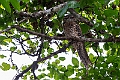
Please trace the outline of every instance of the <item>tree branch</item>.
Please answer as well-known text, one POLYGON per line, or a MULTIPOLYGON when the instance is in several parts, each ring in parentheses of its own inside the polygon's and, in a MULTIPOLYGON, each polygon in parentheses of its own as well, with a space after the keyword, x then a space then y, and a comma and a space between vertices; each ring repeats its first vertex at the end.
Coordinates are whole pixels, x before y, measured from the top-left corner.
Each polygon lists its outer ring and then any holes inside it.
POLYGON ((1 31, 0 30, 0 34, 8 31, 12 29, 14 27, 9 27, 5 29, 1 31))
POLYGON ((32 65, 31 65, 26 69, 21 72, 21 73, 14 77, 16 78, 13 80, 18 80, 19 78, 23 76, 23 74, 27 72, 31 69, 33 69, 31 68, 35 65, 33 64, 36 64, 40 62, 44 61, 52 57, 53 56, 59 54, 57 53, 65 52, 66 51, 66 47, 67 48, 72 44, 70 43, 65 45, 57 51, 52 53, 48 56, 40 59, 40 58, 36 61, 33 62, 32 65))
POLYGON ((46 39, 50 39, 53 40, 51 39, 60 40, 72 40, 70 39, 75 40, 82 42, 80 41, 89 42, 120 42, 120 38, 112 38, 102 39, 90 38, 80 37, 82 38, 70 37, 65 37, 51 36, 47 36, 47 35, 36 32, 29 30, 25 28, 23 28, 18 25, 13 25, 15 26, 11 26, 17 29, 19 31, 23 32, 27 32, 31 34, 35 35, 46 38, 46 39))
POLYGON ((35 35, 46 38, 46 39, 50 39, 53 40, 51 39, 60 40, 71 40, 71 39, 79 41, 90 42, 120 42, 120 38, 119 37, 113 38, 102 39, 90 38, 81 37, 79 40, 79 38, 75 38, 71 37, 73 38, 69 37, 64 37, 52 36, 48 36, 44 34, 39 33, 29 30, 25 28, 23 28, 18 25, 14 25, 2 31, 0 31, 0 33, 1 33, 11 30, 13 28, 15 28, 19 31, 23 32, 27 32, 31 34, 35 35))
POLYGON ((78 18, 79 21, 85 23, 91 27, 95 26, 94 25, 94 24, 84 17, 79 14, 76 13, 74 9, 71 8, 67 10, 72 14, 77 18, 78 18))
POLYGON ((37 18, 43 15, 46 15, 54 13, 58 11, 64 6, 68 3, 66 2, 62 4, 61 4, 46 10, 42 11, 40 11, 32 13, 22 12, 17 12, 16 10, 16 13, 22 16, 27 17, 33 17, 37 18))

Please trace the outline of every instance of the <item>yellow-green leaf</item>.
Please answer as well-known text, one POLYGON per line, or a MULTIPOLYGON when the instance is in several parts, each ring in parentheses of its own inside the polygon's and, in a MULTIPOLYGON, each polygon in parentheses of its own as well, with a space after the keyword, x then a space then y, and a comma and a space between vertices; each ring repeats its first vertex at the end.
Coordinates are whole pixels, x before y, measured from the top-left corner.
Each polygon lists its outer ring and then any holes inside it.
POLYGON ((12 42, 12 39, 10 38, 2 40, 5 42, 10 42, 8 43, 12 42))
POLYGON ((8 63, 3 62, 1 68, 2 70, 6 71, 10 69, 10 64, 6 64, 8 63))
POLYGON ((2 54, 3 55, 0 55, 1 60, 2 59, 6 57, 6 56, 2 54))
POLYGON ((7 0, 0 0, 0 2, 7 12, 11 13, 11 9, 9 3, 9 1, 7 0))

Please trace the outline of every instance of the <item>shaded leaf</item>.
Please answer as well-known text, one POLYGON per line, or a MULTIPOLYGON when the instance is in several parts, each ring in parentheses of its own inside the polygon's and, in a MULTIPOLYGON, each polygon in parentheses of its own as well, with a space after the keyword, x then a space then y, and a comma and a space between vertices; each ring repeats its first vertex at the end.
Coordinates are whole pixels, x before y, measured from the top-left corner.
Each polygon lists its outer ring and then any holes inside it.
POLYGON ((43 44, 44 48, 48 48, 49 46, 49 42, 44 42, 43 44))
POLYGON ((118 48, 117 53, 117 55, 120 55, 120 48, 118 48))
POLYGON ((59 10, 57 14, 58 14, 59 17, 63 17, 63 16, 66 12, 69 7, 68 8, 68 3, 67 5, 60 10, 59 10))
POLYGON ((114 56, 110 56, 108 57, 106 62, 111 63, 112 61, 113 63, 116 57, 114 56))
POLYGON ((118 16, 116 15, 118 15, 118 11, 116 10, 115 10, 108 9, 104 11, 104 15, 108 17, 110 17, 114 15, 118 16))
POLYGON ((80 4, 76 1, 69 1, 68 4, 69 8, 76 8, 80 6, 80 4))
POLYGON ((80 26, 82 30, 83 35, 84 34, 87 33, 90 27, 89 26, 85 24, 81 24, 80 26))
POLYGON ((70 70, 65 71, 65 75, 67 76, 71 76, 74 72, 74 70, 72 69, 70 70))
POLYGON ((103 47, 105 50, 109 50, 109 46, 108 43, 105 43, 103 46, 103 47))
POLYGON ((57 58, 58 56, 59 55, 55 55, 54 58, 57 58))
POLYGON ((65 57, 59 57, 60 60, 63 61, 65 60, 65 57))

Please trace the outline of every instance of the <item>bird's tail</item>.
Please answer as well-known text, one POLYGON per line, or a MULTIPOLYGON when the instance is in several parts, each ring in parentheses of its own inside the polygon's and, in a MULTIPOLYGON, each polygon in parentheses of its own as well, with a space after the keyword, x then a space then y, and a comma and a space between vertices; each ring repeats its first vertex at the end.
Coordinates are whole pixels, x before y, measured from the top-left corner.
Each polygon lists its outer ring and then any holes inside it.
POLYGON ((86 51, 84 42, 77 42, 76 46, 77 44, 77 51, 80 58, 82 62, 86 68, 87 70, 91 64, 92 66, 92 64, 87 53, 87 51, 86 51))

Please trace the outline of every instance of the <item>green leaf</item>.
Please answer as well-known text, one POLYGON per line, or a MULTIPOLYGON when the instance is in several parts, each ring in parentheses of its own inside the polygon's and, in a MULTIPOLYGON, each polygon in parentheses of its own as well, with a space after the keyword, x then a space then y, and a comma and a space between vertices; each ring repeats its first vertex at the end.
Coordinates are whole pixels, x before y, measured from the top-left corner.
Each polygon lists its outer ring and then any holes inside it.
POLYGON ((53 48, 49 48, 47 51, 48 53, 52 53, 54 51, 53 48))
POLYGON ((54 75, 55 69, 54 68, 50 68, 49 70, 52 77, 53 77, 53 73, 54 75))
POLYGON ((23 67, 22 65, 22 70, 24 70, 28 67, 25 65, 23 67))
POLYGON ((1 68, 2 70, 6 71, 10 69, 10 64, 6 64, 8 63, 3 62, 1 68))
POLYGON ((73 66, 69 64, 68 66, 67 64, 67 68, 68 70, 73 69, 73 66))
POLYGON ((77 58, 73 57, 72 58, 72 63, 75 67, 79 67, 79 62, 77 58))
POLYGON ((59 70, 64 66, 60 65, 58 66, 57 67, 58 71, 59 70))
POLYGON ((65 71, 65 75, 67 76, 71 76, 74 72, 73 68, 72 70, 69 70, 65 71))
POLYGON ((76 8, 80 6, 80 4, 76 1, 69 1, 68 3, 68 7, 71 8, 76 8))
POLYGON ((113 63, 116 57, 114 56, 110 56, 108 57, 106 62, 111 63, 112 61, 113 63))
POLYGON ((28 0, 21 0, 26 3, 30 1, 28 0))
POLYGON ((12 66, 11 69, 16 69, 16 66, 12 66))
POLYGON ((66 72, 66 67, 65 66, 61 68, 60 71, 64 72, 65 70, 66 72))
POLYGON ((7 38, 4 36, 0 36, 0 44, 3 45, 7 45, 6 41, 5 43, 4 40, 5 39, 7 38))
POLYGON ((17 34, 15 34, 14 37, 16 38, 20 38, 21 36, 17 34))
POLYGON ((111 0, 105 0, 105 4, 107 5, 111 0))
POLYGON ((7 12, 11 13, 11 9, 9 4, 9 0, 0 0, 0 2, 3 6, 7 12))
POLYGON ((43 44, 44 48, 48 48, 49 46, 49 42, 44 42, 43 44))
POLYGON ((76 1, 68 1, 68 3, 64 6, 66 7, 64 7, 60 10, 58 11, 58 15, 59 17, 63 17, 63 15, 67 12, 68 8, 75 8, 79 7, 79 3, 76 1))
POLYGON ((27 40, 27 44, 31 44, 33 42, 31 40, 27 40))
POLYGON ((0 55, 1 60, 2 59, 6 57, 6 56, 2 54, 3 55, 0 55))
POLYGON ((53 66, 57 66, 56 62, 52 62, 52 64, 53 66))
POLYGON ((54 58, 57 58, 58 56, 59 55, 55 55, 54 58))
POLYGON ((119 5, 119 0, 115 0, 116 5, 119 5))
POLYGON ((111 55, 114 55, 116 52, 116 48, 112 48, 111 53, 111 55))
POLYGON ((103 47, 105 50, 109 50, 109 46, 108 43, 105 43, 103 46, 103 47))
POLYGON ((54 77, 55 80, 59 80, 60 76, 59 77, 59 72, 55 72, 54 77))
POLYGON ((53 78, 53 74, 49 73, 48 74, 47 73, 48 77, 53 78))
POLYGON ((104 15, 108 17, 111 17, 115 15, 117 16, 118 15, 118 11, 116 10, 114 10, 108 9, 104 11, 104 15))
POLYGON ((17 53, 20 54, 21 52, 21 50, 17 50, 17 53))
POLYGON ((60 60, 63 61, 65 60, 65 57, 59 57, 60 60))
POLYGON ((120 55, 120 48, 118 48, 117 53, 117 55, 120 55))
POLYGON ((11 3, 15 9, 20 10, 20 4, 18 0, 10 0, 11 3))
POLYGON ((3 40, 4 42, 8 42, 8 43, 12 42, 12 39, 11 38, 8 38, 3 40))
POLYGON ((0 41, 2 41, 7 38, 4 36, 0 36, 0 41))
POLYGON ((113 63, 113 67, 116 67, 114 68, 118 67, 118 63, 113 63))
POLYGON ((120 28, 113 28, 115 29, 111 30, 112 34, 115 35, 119 35, 120 33, 120 28))
POLYGON ((65 7, 64 7, 60 10, 59 10, 57 14, 58 14, 58 17, 63 17, 63 16, 67 11, 68 7, 69 8, 67 3, 65 7))
POLYGON ((55 63, 58 64, 60 63, 60 60, 55 60, 55 63))
POLYGON ((10 47, 10 51, 14 52, 16 49, 16 47, 10 47))
POLYGON ((39 80, 40 79, 45 77, 47 75, 44 73, 40 73, 42 74, 38 75, 39 80))
POLYGON ((42 48, 42 53, 41 57, 44 58, 45 56, 44 52, 46 51, 43 49, 42 48))
POLYGON ((83 35, 84 34, 87 33, 90 28, 89 26, 85 24, 81 24, 80 26, 82 30, 83 35))
POLYGON ((92 60, 93 62, 94 58, 93 60, 94 56, 91 52, 89 56, 90 60, 92 60))
POLYGON ((81 80, 78 78, 73 78, 70 80, 81 80))
POLYGON ((77 77, 81 76, 81 73, 79 72, 77 73, 76 74, 77 77))

